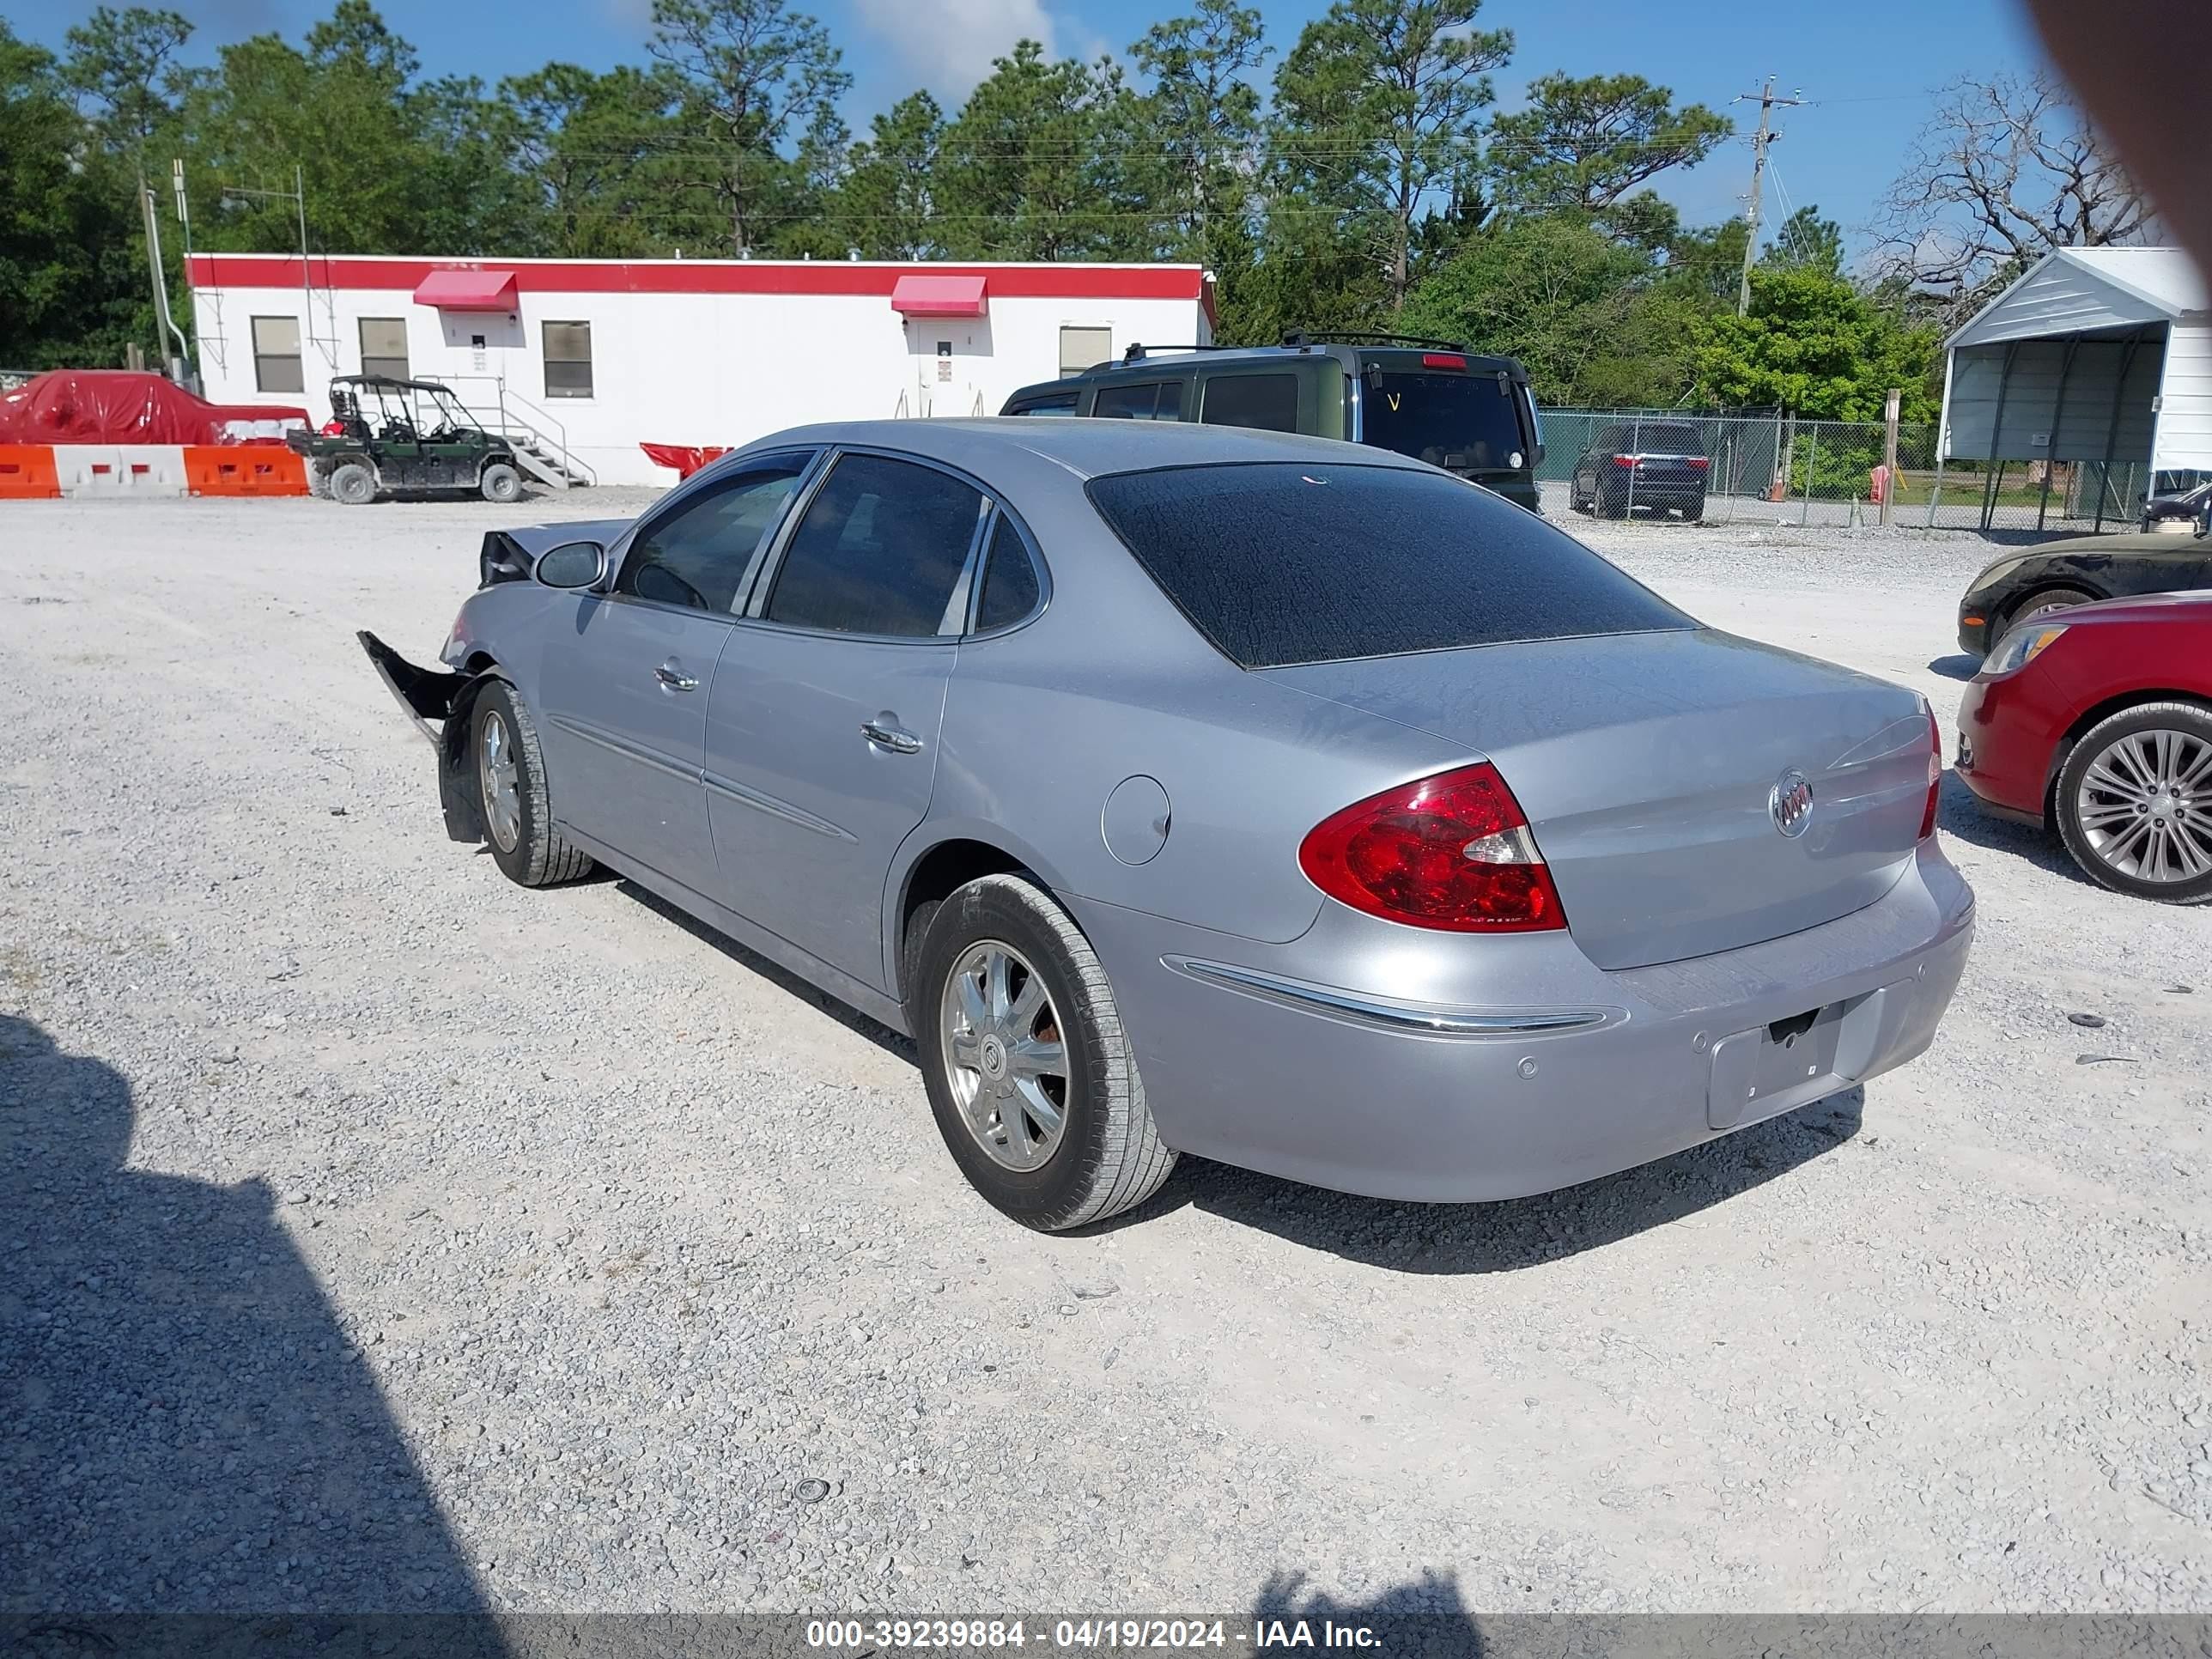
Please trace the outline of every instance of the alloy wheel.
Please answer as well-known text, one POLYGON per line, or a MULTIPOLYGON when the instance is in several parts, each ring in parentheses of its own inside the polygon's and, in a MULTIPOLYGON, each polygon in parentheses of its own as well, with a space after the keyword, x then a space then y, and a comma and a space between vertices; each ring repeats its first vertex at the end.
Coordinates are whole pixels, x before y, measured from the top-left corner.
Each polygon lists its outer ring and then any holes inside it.
POLYGON ((520 775, 512 733, 501 714, 494 710, 486 712, 480 732, 478 767, 480 788, 487 830, 501 851, 513 853, 520 840, 520 775))
POLYGON ((2078 829, 2094 856, 2117 872, 2146 883, 2179 884, 2212 875, 2212 743, 2194 732, 2154 727, 2119 737, 2093 760, 2081 777, 2073 807, 2078 829))
POLYGON ((947 977, 940 1001, 939 1032, 948 1081, 963 1121, 979 1146, 991 1159, 1011 1170, 1035 1170, 1051 1158, 1065 1135, 1070 1086, 1064 1025, 1043 980, 1021 953, 1000 940, 981 940, 964 950, 947 977))

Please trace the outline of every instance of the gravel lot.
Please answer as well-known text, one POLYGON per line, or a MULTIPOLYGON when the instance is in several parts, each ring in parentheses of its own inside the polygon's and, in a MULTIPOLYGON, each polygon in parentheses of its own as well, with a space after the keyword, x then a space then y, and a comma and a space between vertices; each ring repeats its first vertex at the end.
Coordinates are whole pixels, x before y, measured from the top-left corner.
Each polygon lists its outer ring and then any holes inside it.
MULTIPOLYGON (((1935 1050, 1873 1085, 1661 1164, 1539 1200, 1440 1209, 1342 1198, 1187 1159, 1154 1206, 1093 1237, 1032 1237, 974 1200, 942 1152, 905 1044, 616 880, 532 894, 441 836, 428 757, 350 641, 362 625, 427 659, 472 580, 477 537, 514 508, 298 502, 8 503, 0 539, 0 1610, 386 1608, 1200 1611, 1314 1605, 1541 1609, 2212 1610, 2212 910, 2172 911, 2099 891, 2035 836, 1979 822, 1953 783, 1943 827, 1982 898, 1976 957, 1935 1050)), ((1988 546, 1966 536, 1576 523, 1578 532, 1711 623, 1885 674, 1956 708, 1953 605, 1988 546)), ((646 492, 601 491, 523 509, 538 518, 635 511, 646 492)))

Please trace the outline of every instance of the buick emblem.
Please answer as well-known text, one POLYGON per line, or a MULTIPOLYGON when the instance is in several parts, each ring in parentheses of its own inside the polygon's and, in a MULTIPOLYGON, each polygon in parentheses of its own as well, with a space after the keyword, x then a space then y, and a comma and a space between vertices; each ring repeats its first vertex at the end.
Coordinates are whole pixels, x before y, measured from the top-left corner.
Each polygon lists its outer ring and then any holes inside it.
POLYGON ((1814 811, 1814 799, 1812 785, 1802 772, 1793 769, 1784 771, 1771 787, 1769 798, 1769 811, 1777 830, 1785 837, 1794 838, 1804 834, 1814 811))

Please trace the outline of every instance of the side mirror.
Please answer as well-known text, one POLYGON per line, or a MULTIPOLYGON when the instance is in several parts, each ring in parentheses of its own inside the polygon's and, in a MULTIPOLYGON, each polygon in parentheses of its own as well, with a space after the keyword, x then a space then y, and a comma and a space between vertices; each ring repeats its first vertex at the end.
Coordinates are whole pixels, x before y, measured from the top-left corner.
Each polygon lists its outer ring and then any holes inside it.
POLYGON ((538 557, 532 569, 532 578, 539 584, 560 590, 583 589, 595 585, 606 572, 606 550, 597 543, 580 541, 556 546, 538 557))

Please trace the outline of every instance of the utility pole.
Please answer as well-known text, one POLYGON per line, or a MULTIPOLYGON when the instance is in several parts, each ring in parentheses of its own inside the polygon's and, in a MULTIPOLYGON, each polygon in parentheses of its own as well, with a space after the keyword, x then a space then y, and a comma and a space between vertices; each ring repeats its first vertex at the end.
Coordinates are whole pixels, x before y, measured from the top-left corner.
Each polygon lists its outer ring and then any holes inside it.
POLYGON ((185 337, 173 321, 161 252, 154 194, 140 174, 137 191, 148 248, 158 331, 163 335, 162 348, 166 352, 169 337, 174 337, 178 353, 169 360, 167 378, 181 386, 189 383, 189 349, 185 337))
POLYGON ((1741 278, 1737 315, 1747 315, 1750 301, 1750 277, 1758 251, 1764 174, 1766 167, 1768 147, 1782 135, 1771 130, 1771 112, 1778 106, 1796 106, 1805 101, 1800 97, 1778 98, 1775 95, 1773 76, 1768 76, 1762 93, 1741 94, 1732 101, 1743 103, 1756 96, 1760 105, 1759 122, 1754 138, 1754 163, 1747 207, 1747 235, 1741 278))

